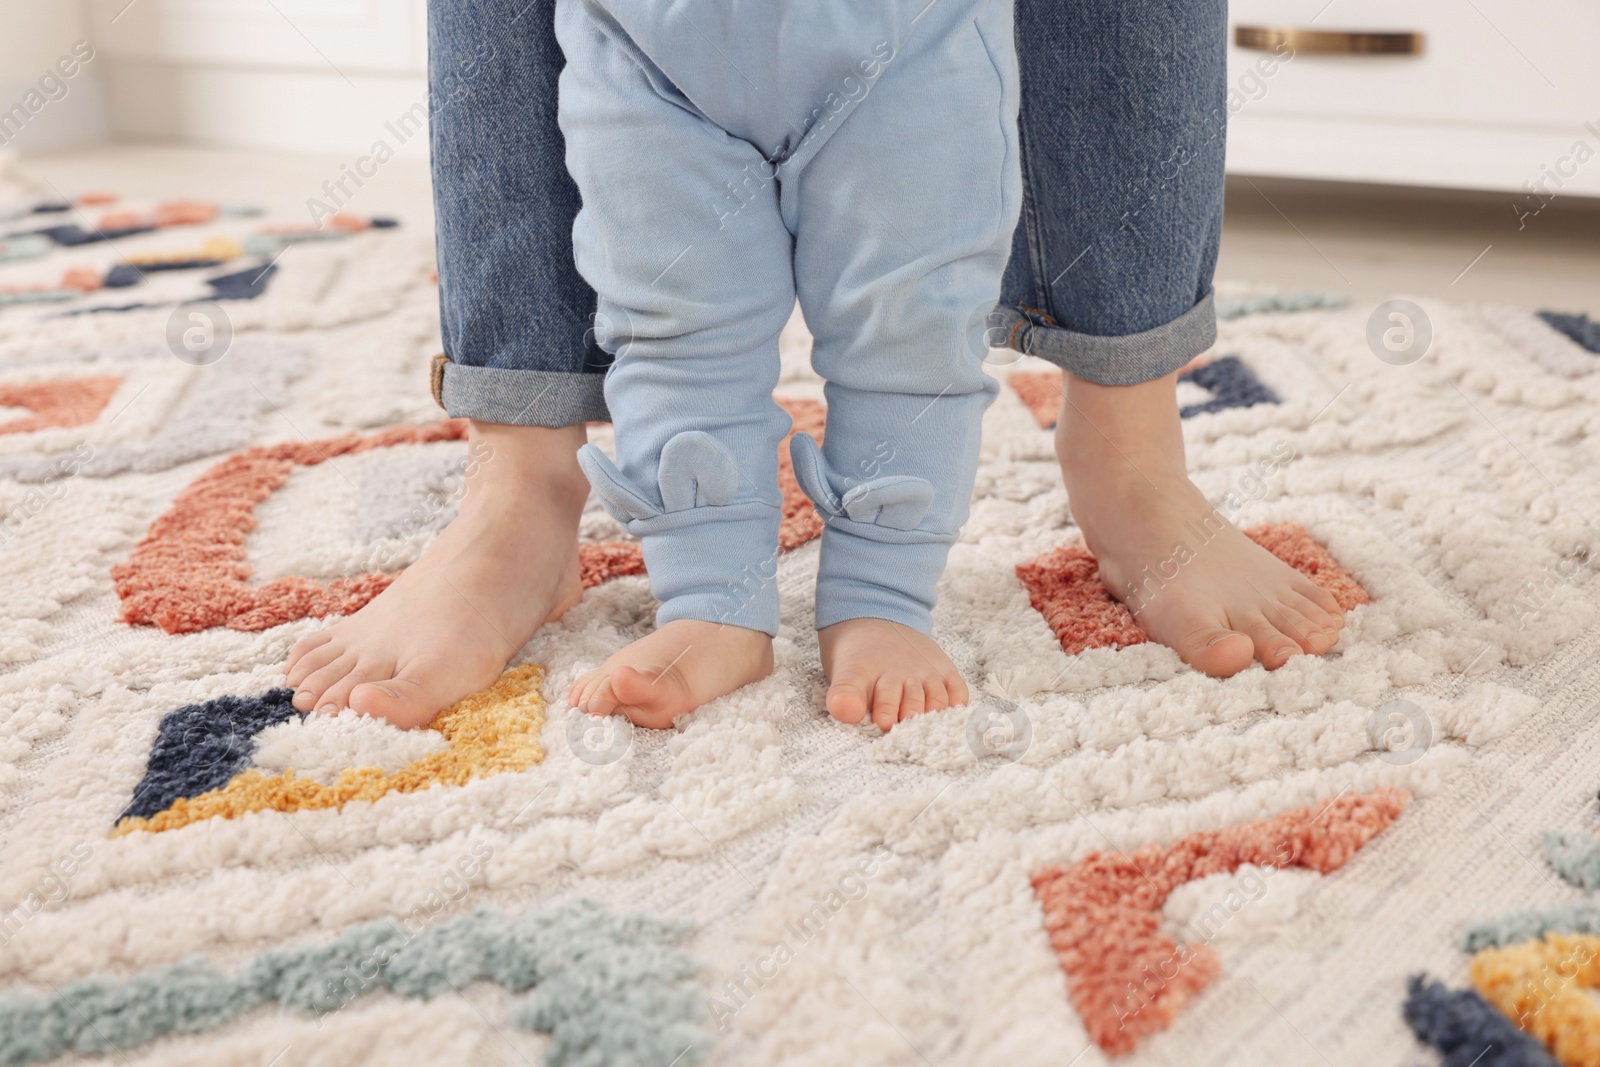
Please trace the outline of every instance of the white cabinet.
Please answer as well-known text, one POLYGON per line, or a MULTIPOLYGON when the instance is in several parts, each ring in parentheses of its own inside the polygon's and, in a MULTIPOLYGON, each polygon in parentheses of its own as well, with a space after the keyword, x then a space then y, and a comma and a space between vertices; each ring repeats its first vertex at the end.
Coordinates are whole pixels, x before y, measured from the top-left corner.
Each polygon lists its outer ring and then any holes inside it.
POLYGON ((1239 174, 1502 190, 1525 194, 1530 182, 1555 195, 1600 195, 1600 5, 1592 0, 1417 0, 1383 4, 1370 0, 1234 0, 1230 12, 1229 80, 1234 93, 1228 144, 1229 170, 1239 174), (1267 75, 1259 65, 1266 53, 1232 44, 1239 27, 1328 31, 1415 32, 1422 37, 1419 55, 1316 54, 1302 49, 1267 75))

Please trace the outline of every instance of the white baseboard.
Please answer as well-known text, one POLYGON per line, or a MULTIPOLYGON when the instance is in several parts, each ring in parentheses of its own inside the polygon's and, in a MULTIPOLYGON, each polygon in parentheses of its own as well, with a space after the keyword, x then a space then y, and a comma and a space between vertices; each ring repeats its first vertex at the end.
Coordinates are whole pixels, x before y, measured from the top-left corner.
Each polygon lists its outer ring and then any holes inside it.
POLYGON ((423 74, 352 74, 349 82, 333 71, 191 66, 108 56, 103 61, 113 126, 121 136, 232 148, 324 154, 355 159, 371 152, 381 140, 397 158, 426 159, 427 81, 423 74))
POLYGON ((1600 121, 1593 131, 1584 127, 1516 129, 1475 125, 1359 119, 1343 119, 1301 115, 1252 114, 1247 110, 1229 121, 1226 164, 1229 174, 1507 192, 1519 199, 1527 196, 1524 182, 1544 182, 1543 188, 1560 196, 1600 196, 1600 121), (1575 142, 1585 141, 1595 156, 1580 165, 1571 153, 1575 142), (1558 166, 1572 174, 1551 178, 1558 166))

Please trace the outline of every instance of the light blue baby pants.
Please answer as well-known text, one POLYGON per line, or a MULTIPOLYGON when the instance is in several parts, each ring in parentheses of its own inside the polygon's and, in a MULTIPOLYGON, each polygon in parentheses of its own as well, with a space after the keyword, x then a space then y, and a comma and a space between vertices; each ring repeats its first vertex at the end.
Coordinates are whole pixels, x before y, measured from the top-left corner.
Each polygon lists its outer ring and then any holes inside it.
POLYGON ((997 302, 1022 197, 1016 133, 1018 87, 1010 0, 558 0, 555 25, 568 62, 560 80, 559 118, 583 206, 573 226, 576 266, 597 292, 596 339, 616 357, 604 387, 616 428, 617 462, 586 445, 579 460, 607 510, 640 538, 661 625, 680 618, 725 623, 776 634, 779 614, 776 567, 781 509, 776 449, 792 423, 771 396, 781 374, 777 339, 797 300, 813 338, 812 366, 826 381, 827 422, 822 446, 797 433, 790 448, 797 478, 825 520, 816 596, 817 628, 856 618, 882 618, 929 633, 938 579, 968 511, 978 456, 981 417, 997 387, 982 371, 987 317, 997 302))

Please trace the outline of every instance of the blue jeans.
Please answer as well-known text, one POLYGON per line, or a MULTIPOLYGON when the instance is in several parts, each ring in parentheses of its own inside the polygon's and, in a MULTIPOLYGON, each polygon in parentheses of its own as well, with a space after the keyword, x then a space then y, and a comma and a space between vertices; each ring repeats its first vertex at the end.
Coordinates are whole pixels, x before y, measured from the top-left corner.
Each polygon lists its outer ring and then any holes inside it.
MULTIPOLYGON (((1016 0, 1015 22, 1022 95, 1019 125, 1024 202, 989 339, 1055 363, 1079 377, 1105 384, 1135 384, 1171 373, 1214 342, 1211 286, 1222 219, 1226 11, 1223 0, 1016 0)), ((611 359, 599 345, 616 326, 596 316, 596 297, 573 266, 572 226, 580 206, 557 121, 557 84, 565 60, 553 34, 555 0, 429 0, 430 118, 445 358, 436 365, 434 392, 450 415, 506 424, 557 426, 608 418, 602 384, 611 359)))

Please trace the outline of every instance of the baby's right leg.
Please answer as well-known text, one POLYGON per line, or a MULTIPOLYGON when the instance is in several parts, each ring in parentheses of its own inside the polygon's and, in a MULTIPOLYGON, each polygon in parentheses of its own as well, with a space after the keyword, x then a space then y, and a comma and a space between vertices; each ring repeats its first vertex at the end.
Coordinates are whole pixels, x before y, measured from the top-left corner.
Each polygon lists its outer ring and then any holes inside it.
POLYGON ((813 366, 827 381, 827 431, 820 449, 802 434, 794 438, 795 475, 826 518, 817 585, 817 618, 830 713, 845 723, 870 719, 884 731, 907 717, 967 702, 968 686, 932 637, 937 584, 966 515, 978 464, 982 415, 998 387, 983 371, 987 319, 997 300, 1022 197, 1015 120, 1018 96, 1010 0, 975 0, 937 10, 916 29, 881 77, 783 193, 797 225, 796 273, 801 305, 814 337, 813 366))
POLYGON ((777 481, 777 449, 790 419, 771 397, 779 372, 777 339, 794 305, 791 238, 777 211, 777 187, 756 148, 710 123, 610 24, 602 25, 579 0, 560 0, 556 32, 569 62, 561 78, 559 111, 571 170, 584 202, 573 231, 577 267, 598 293, 597 339, 617 356, 604 387, 616 428, 617 462, 589 445, 579 459, 606 508, 640 538, 652 590, 661 603, 655 632, 629 646, 573 685, 574 705, 595 713, 621 712, 642 725, 664 728, 676 716, 771 672, 770 640, 778 625, 776 569, 781 502, 777 481), (724 190, 741 181, 738 199, 724 190))

